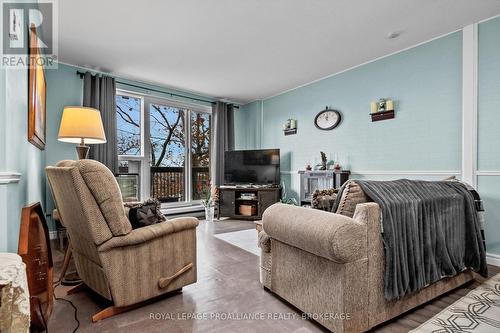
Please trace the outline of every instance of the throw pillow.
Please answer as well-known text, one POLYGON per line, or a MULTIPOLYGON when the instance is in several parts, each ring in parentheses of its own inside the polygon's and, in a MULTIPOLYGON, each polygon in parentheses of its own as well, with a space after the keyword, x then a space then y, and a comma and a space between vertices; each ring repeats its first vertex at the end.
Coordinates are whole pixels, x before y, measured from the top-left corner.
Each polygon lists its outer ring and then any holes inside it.
POLYGON ((327 211, 331 211, 337 195, 338 189, 326 189, 324 190, 317 190, 313 193, 312 197, 312 201, 311 204, 312 208, 327 211))
POLYGON ((339 202, 335 205, 337 208, 335 212, 342 215, 347 216, 353 218, 357 203, 358 204, 372 201, 368 198, 360 186, 354 181, 350 180, 345 183, 339 192, 341 195, 340 200, 337 198, 339 202))
POLYGON ((141 203, 125 203, 126 210, 128 207, 128 217, 133 229, 135 229, 154 224, 166 221, 166 217, 161 213, 160 208, 160 202, 156 199, 152 198, 145 201, 141 203))

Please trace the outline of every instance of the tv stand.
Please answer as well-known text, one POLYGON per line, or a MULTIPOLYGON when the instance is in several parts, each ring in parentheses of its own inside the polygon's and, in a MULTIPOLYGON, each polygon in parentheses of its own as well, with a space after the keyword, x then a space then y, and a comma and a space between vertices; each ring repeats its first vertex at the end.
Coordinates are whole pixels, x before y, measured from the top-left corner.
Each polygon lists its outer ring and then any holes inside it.
POLYGON ((218 217, 227 217, 235 219, 254 220, 260 220, 265 210, 273 204, 279 202, 281 195, 281 186, 259 185, 248 185, 228 186, 219 186, 218 217), (239 208, 243 205, 242 209, 239 208))

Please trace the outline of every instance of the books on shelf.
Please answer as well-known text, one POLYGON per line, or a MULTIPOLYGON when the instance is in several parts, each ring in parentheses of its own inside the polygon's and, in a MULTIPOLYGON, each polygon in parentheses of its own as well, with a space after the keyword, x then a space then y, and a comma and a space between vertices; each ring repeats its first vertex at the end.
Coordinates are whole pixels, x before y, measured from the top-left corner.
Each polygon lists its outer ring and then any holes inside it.
POLYGON ((240 196, 241 199, 250 200, 255 200, 256 198, 256 194, 254 193, 241 193, 240 196))

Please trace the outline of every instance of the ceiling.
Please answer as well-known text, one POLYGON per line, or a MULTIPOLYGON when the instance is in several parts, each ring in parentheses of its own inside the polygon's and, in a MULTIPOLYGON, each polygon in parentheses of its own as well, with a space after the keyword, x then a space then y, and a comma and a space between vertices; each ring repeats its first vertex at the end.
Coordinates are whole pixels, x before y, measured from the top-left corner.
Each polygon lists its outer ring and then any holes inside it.
POLYGON ((500 0, 256 0, 179 0, 175 1, 61 0, 59 4, 59 61, 111 73, 123 77, 242 103, 266 98, 365 62, 411 46, 458 29, 468 24, 500 14, 500 0), (387 35, 392 32, 401 32, 399 38, 388 40, 387 35))

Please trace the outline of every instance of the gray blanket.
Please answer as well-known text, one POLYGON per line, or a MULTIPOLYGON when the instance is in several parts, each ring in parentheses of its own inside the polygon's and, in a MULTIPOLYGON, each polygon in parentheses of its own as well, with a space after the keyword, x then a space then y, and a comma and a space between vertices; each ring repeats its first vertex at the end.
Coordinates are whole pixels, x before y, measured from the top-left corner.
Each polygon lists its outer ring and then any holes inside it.
POLYGON ((381 207, 382 217, 383 238, 385 249, 385 298, 389 300, 400 298, 408 294, 422 289, 446 276, 453 276, 462 271, 469 268, 483 276, 487 277, 487 267, 480 223, 476 210, 474 198, 464 184, 454 181, 419 181, 402 179, 394 181, 356 181, 368 196, 381 207))

